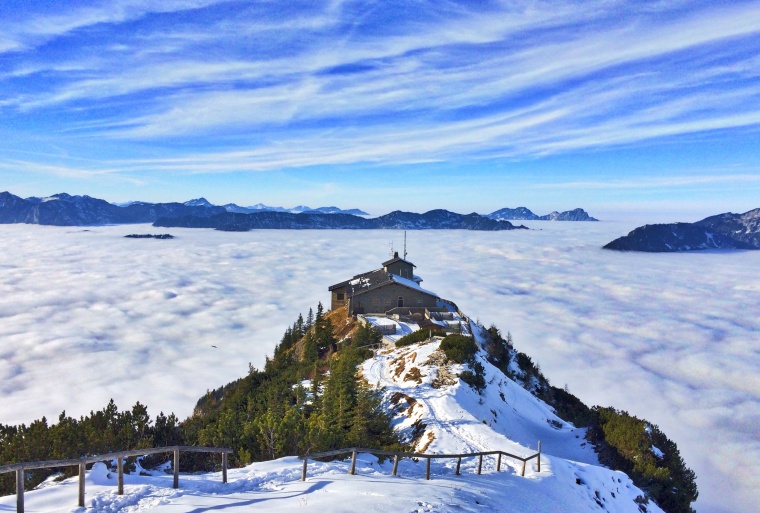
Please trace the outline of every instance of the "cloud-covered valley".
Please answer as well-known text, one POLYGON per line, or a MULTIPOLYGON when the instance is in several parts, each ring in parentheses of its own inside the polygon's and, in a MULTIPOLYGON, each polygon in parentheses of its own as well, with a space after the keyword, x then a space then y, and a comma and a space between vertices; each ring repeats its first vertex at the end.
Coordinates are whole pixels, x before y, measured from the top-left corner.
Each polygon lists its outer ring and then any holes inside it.
MULTIPOLYGON (((389 240, 400 248, 404 234, 390 231, 256 231, 241 233, 172 229, 174 240, 124 239, 127 233, 156 233, 150 226, 93 227, 88 229, 19 225, 0 226, 5 245, 0 257, 0 424, 27 422, 45 415, 53 422, 61 411, 77 416, 102 407, 113 397, 121 409, 141 400, 153 415, 161 411, 187 416, 201 394, 246 374, 249 363, 260 368, 287 326, 319 301, 328 306, 327 286, 377 266, 387 257, 389 240)), ((555 386, 565 386, 589 404, 613 405, 656 423, 677 443, 686 462, 697 472, 700 490, 699 511, 751 510, 759 499, 760 479, 755 465, 760 459, 760 387, 760 252, 702 252, 655 255, 601 251, 600 246, 634 228, 632 223, 531 223, 531 231, 497 232, 429 231, 409 232, 409 255, 428 289, 456 302, 467 314, 512 333, 517 347, 532 356, 555 386)))

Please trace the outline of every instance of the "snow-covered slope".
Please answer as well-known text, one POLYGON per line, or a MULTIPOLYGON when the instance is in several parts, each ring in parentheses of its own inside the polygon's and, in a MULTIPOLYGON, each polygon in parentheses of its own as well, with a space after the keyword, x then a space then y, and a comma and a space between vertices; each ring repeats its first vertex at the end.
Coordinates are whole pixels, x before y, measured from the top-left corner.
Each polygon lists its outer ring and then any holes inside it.
MULTIPOLYGON (((416 445, 418 451, 437 453, 457 453, 498 450, 529 456, 536 451, 538 439, 542 441, 545 452, 570 459, 596 465, 598 461, 592 447, 584 440, 585 430, 578 429, 556 416, 550 407, 536 398, 493 366, 479 352, 476 358, 485 368, 486 387, 481 394, 459 380, 457 376, 464 368, 459 364, 441 364, 445 357, 439 349, 440 340, 418 344, 389 351, 365 362, 363 368, 364 376, 371 384, 383 387, 394 408, 396 428, 409 438, 416 427, 423 423, 427 426, 416 445)), ((476 340, 481 338, 480 327, 474 326, 476 340)))
MULTIPOLYGON (((392 412, 394 427, 421 453, 446 454, 498 450, 525 456, 535 453, 539 439, 543 443, 540 473, 535 459, 528 462, 524 478, 521 474, 522 462, 504 458, 498 473, 495 458, 485 457, 481 476, 477 474, 477 458, 464 458, 460 476, 455 475, 456 459, 433 459, 431 481, 425 480, 425 461, 402 459, 397 477, 391 475, 392 461, 381 462, 369 453, 358 456, 357 475, 348 475, 349 462, 309 462, 307 481, 300 481, 301 463, 295 456, 230 470, 228 484, 222 484, 220 474, 181 475, 179 490, 172 489, 172 476, 162 471, 141 472, 126 477, 125 495, 116 495, 116 475, 99 463, 89 472, 86 483, 86 511, 131 512, 157 511, 174 513, 207 511, 244 512, 260 510, 338 512, 360 511, 447 512, 504 511, 520 513, 604 511, 618 513, 662 512, 657 506, 643 499, 644 494, 624 473, 601 467, 592 448, 584 440, 585 432, 557 418, 552 409, 487 362, 482 350, 475 356, 485 369, 486 386, 480 393, 458 379, 463 365, 447 363, 438 339, 400 348, 390 347, 362 364, 360 370, 367 381, 382 388, 392 412)), ((27 511, 51 512, 76 511, 77 478, 48 483, 26 494, 27 511)), ((16 497, 0 497, 0 511, 12 510, 16 497)), ((480 326, 470 325, 476 341, 483 347, 483 331, 480 326)))

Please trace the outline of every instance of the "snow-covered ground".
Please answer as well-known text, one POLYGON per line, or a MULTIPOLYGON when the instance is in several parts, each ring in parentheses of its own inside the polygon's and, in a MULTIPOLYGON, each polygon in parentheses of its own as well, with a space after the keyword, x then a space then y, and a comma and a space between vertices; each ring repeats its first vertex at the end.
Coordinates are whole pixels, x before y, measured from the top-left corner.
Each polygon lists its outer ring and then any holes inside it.
MULTIPOLYGON (((447 368, 434 358, 441 341, 435 340, 428 343, 418 344, 389 351, 380 351, 377 356, 364 363, 363 372, 368 382, 384 389, 387 397, 400 397, 394 427, 404 433, 410 432, 415 423, 422 422, 427 426, 417 445, 417 449, 436 454, 454 454, 482 451, 501 450, 526 457, 536 452, 538 440, 542 441, 544 452, 567 459, 597 465, 598 461, 592 448, 584 440, 585 431, 562 421, 545 403, 536 400, 530 393, 508 378, 479 355, 478 359, 485 368, 486 389, 480 394, 468 386, 460 384, 456 377, 463 369, 462 365, 454 364, 447 368), (444 379, 443 372, 448 372, 452 378, 449 385, 444 379), (416 368, 419 372, 417 379, 408 373, 416 368), (436 381, 443 384, 430 386, 436 381)), ((523 463, 506 461, 518 468, 523 463)))
MULTIPOLYGON (((388 240, 403 241, 401 231, 261 231, 242 233, 171 229, 174 240, 123 239, 128 233, 163 233, 147 225, 85 228, 3 225, 0 258, 0 423, 28 422, 43 415, 54 420, 63 409, 75 416, 103 407, 112 396, 122 409, 138 400, 148 404, 150 414, 173 411, 184 418, 202 394, 247 373, 249 362, 260 368, 287 326, 319 301, 328 306, 327 286, 376 268, 387 258, 388 240)), ((588 404, 614 405, 653 422, 676 441, 688 465, 697 471, 700 494, 698 512, 751 511, 760 501, 760 475, 754 463, 760 460, 760 320, 760 252, 709 252, 658 255, 617 253, 600 250, 602 245, 638 226, 638 222, 563 223, 525 222, 536 230, 492 233, 459 231, 408 232, 408 249, 424 287, 456 302, 464 312, 513 334, 516 346, 536 360, 555 386, 565 385, 588 404)))
MULTIPOLYGON (((433 462, 431 469, 432 480, 425 481, 425 463, 401 460, 397 476, 391 476, 392 461, 379 462, 375 456, 363 454, 357 458, 356 475, 349 475, 347 462, 309 462, 307 481, 300 481, 301 463, 295 456, 229 471, 227 484, 223 484, 218 474, 196 475, 180 475, 180 489, 172 489, 172 476, 125 476, 125 494, 116 496, 116 473, 107 473, 104 463, 87 474, 85 508, 76 508, 78 477, 25 494, 26 512, 54 513, 92 511, 133 513, 155 511, 162 513, 198 513, 214 510, 232 513, 256 511, 299 512, 402 512, 406 513, 507 511, 517 513, 578 513, 600 510, 597 500, 611 513, 633 513, 638 510, 633 500, 638 492, 625 475, 596 467, 547 458, 540 474, 530 469, 523 478, 508 468, 498 473, 487 467, 478 476, 472 462, 462 463, 462 475, 456 477, 453 470, 433 462)), ((15 496, 0 497, 0 511, 15 511, 15 496)), ((661 511, 650 503, 649 512, 661 511)))

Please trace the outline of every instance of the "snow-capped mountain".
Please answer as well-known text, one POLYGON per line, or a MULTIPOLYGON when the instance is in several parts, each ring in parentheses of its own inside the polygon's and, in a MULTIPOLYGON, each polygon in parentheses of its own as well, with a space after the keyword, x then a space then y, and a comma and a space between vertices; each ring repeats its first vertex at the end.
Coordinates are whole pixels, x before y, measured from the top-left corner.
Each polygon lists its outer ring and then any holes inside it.
POLYGON ((618 238, 604 246, 605 249, 628 251, 659 252, 676 252, 705 249, 760 249, 760 208, 740 214, 726 213, 709 217, 694 223, 678 223, 647 225, 635 229, 625 236, 618 238))
POLYGON ((204 197, 200 197, 200 198, 190 200, 183 203, 185 206, 189 206, 193 207, 197 206, 202 207, 213 207, 214 205, 212 204, 206 199, 204 197))
POLYGON ((487 215, 488 218, 499 220, 538 220, 561 221, 599 221, 590 216, 583 209, 578 208, 568 211, 561 212, 554 211, 549 214, 540 216, 535 214, 526 207, 520 207, 516 208, 503 208, 487 215))
POLYGON ((230 203, 223 206, 228 212, 239 213, 273 212, 296 213, 305 213, 309 214, 313 213, 332 214, 348 214, 360 216, 365 216, 370 215, 359 209, 348 209, 346 210, 333 206, 314 208, 314 209, 307 206, 300 205, 289 209, 277 206, 268 206, 261 203, 254 205, 245 207, 239 206, 233 203, 230 203))

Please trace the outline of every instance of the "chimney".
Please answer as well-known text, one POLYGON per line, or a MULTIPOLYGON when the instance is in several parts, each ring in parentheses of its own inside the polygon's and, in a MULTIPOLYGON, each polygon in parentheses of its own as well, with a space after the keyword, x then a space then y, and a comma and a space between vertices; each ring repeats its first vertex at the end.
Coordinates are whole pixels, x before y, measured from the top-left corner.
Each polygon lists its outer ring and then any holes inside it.
POLYGON ((394 252, 394 258, 398 258, 399 256, 398 252, 396 252, 398 251, 394 252))

